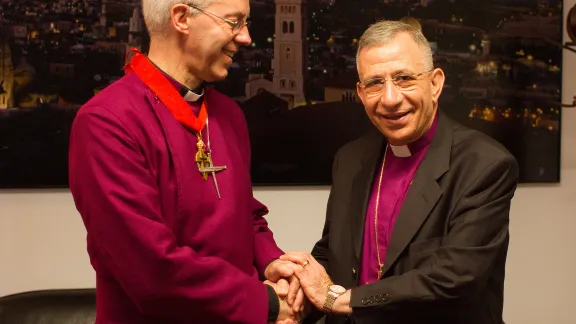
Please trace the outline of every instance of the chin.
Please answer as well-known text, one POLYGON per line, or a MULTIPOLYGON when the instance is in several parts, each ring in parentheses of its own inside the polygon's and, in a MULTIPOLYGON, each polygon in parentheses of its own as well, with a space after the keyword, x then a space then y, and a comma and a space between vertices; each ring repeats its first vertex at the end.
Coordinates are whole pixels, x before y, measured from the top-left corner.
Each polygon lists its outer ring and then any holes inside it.
POLYGON ((223 73, 211 73, 202 79, 207 82, 216 82, 224 80, 227 77, 228 73, 227 71, 223 73))
POLYGON ((206 82, 216 82, 221 81, 227 77, 229 73, 227 68, 221 65, 218 65, 214 64, 203 70, 202 73, 201 79, 206 82))
POLYGON ((220 81, 226 78, 228 75, 229 74, 227 69, 218 69, 217 71, 213 71, 214 79, 215 77, 216 81, 220 81))
POLYGON ((382 132, 390 143, 393 145, 397 146, 406 145, 412 142, 413 140, 413 132, 407 127, 403 127, 405 128, 395 130, 391 130, 387 129, 383 130, 382 132))

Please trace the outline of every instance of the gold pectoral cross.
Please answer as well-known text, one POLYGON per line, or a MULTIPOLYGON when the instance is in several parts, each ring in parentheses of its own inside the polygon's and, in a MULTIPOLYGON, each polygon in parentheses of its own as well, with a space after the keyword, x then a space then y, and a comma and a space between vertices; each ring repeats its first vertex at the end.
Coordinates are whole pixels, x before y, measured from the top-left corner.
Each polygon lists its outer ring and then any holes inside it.
POLYGON ((201 137, 199 135, 197 145, 198 151, 195 158, 197 166, 199 171, 202 175, 206 181, 211 173, 213 179, 218 196, 219 199, 221 199, 221 195, 219 189, 218 183, 216 177, 216 173, 226 169, 226 166, 213 166, 211 155, 205 151, 205 145, 201 137))

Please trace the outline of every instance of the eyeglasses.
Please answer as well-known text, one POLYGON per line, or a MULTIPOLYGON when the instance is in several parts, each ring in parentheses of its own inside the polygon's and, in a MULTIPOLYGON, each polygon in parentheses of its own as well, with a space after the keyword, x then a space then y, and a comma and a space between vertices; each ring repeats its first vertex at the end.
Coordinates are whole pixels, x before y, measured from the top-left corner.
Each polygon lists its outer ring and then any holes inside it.
POLYGON ((400 73, 396 75, 391 79, 379 78, 370 79, 365 82, 361 83, 361 86, 365 91, 368 95, 380 93, 385 87, 386 81, 390 81, 401 91, 405 91, 413 89, 416 85, 419 77, 434 70, 435 69, 430 70, 415 74, 411 73, 400 73))
POLYGON ((250 21, 236 20, 236 21, 225 18, 214 14, 199 8, 194 5, 188 4, 187 3, 188 6, 201 12, 222 20, 228 24, 232 29, 232 33, 235 35, 239 34, 240 32, 243 28, 245 26, 248 28, 250 24, 250 21))

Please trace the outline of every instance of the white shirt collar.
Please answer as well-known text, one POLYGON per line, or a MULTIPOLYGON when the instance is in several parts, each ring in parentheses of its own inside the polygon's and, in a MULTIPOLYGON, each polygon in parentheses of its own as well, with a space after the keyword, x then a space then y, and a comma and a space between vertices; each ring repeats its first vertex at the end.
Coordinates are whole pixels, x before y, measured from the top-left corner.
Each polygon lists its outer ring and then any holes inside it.
POLYGON ((203 96, 204 92, 204 88, 202 86, 201 91, 201 93, 199 94, 192 92, 194 91, 189 90, 183 97, 185 101, 189 102, 193 102, 197 101, 203 96))
POLYGON ((391 150, 392 148, 393 154, 397 157, 409 157, 412 155, 408 146, 406 145, 397 146, 390 144, 391 150))

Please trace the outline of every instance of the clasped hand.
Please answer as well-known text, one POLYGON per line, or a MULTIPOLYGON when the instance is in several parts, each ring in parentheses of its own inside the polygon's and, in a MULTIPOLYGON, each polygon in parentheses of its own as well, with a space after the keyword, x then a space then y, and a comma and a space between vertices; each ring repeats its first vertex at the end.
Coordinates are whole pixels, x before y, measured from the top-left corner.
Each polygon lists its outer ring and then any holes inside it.
POLYGON ((264 283, 273 287, 279 299, 280 309, 276 324, 288 324, 299 323, 309 311, 308 303, 298 279, 295 274, 300 266, 292 262, 285 260, 275 260, 266 268, 265 273, 266 280, 264 283))
MULTIPOLYGON (((328 287, 333 284, 324 267, 315 260, 309 253, 303 252, 289 252, 280 257, 280 259, 272 262, 266 270, 265 275, 268 280, 265 282, 273 287, 279 296, 280 302, 280 312, 277 323, 287 324, 292 323, 297 323, 307 315, 310 311, 312 306, 322 311, 328 291, 328 287)), ((350 313, 351 309, 349 306, 350 292, 348 290, 343 297, 344 303, 338 303, 334 305, 333 310, 336 313, 350 313)))

